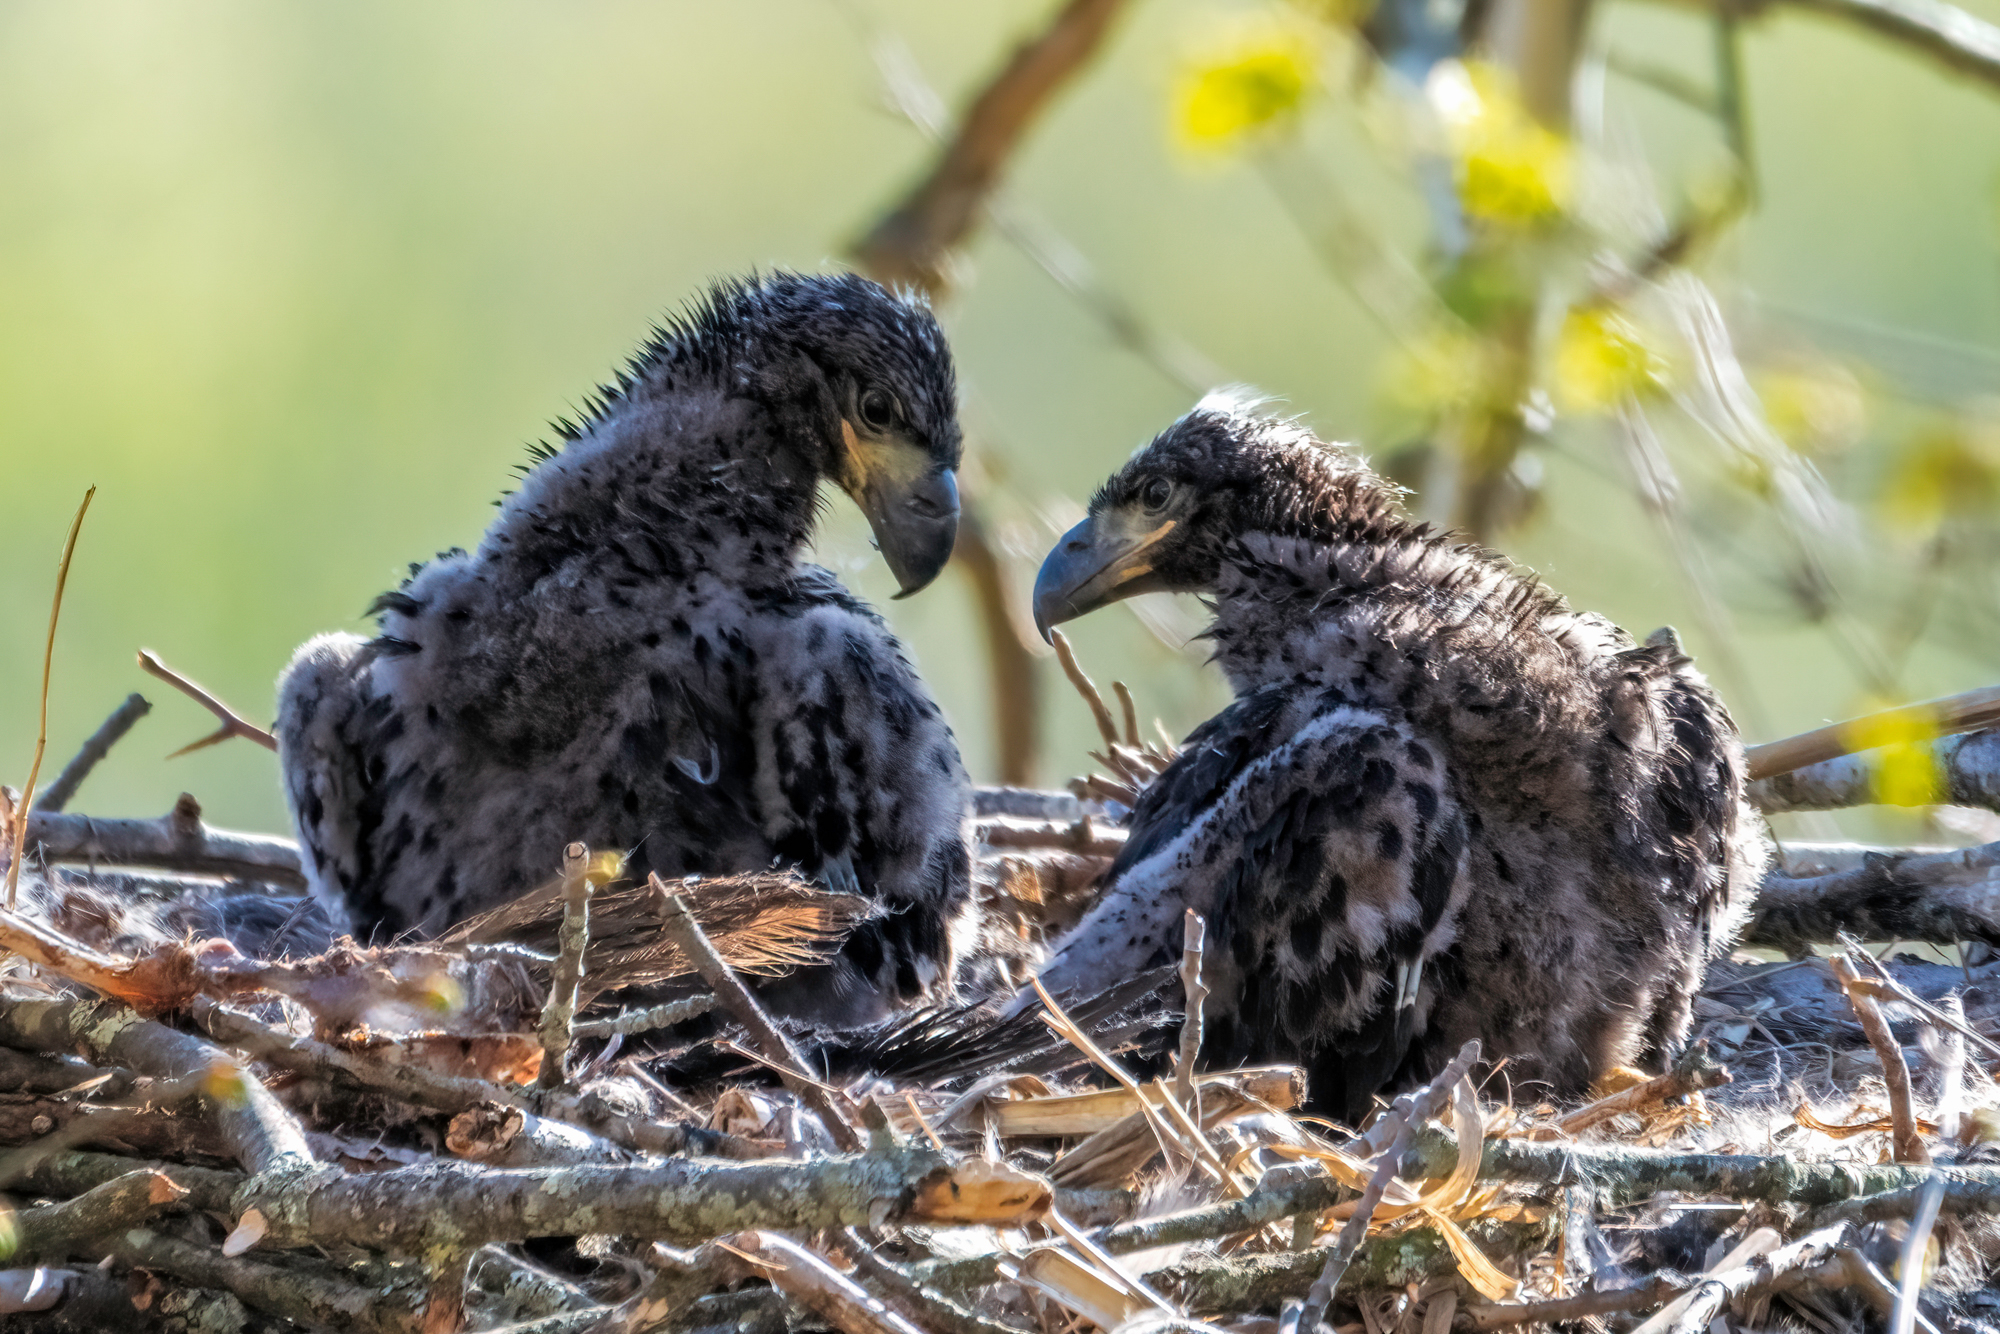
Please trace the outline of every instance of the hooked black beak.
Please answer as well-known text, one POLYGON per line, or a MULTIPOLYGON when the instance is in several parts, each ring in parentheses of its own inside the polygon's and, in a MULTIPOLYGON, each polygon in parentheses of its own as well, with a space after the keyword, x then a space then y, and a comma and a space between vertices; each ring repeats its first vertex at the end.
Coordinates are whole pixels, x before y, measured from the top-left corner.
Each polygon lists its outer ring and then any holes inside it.
POLYGON ((1107 511, 1089 517, 1065 534, 1045 559, 1037 576, 1032 602, 1037 629, 1047 642, 1053 627, 1123 598, 1167 587, 1154 569, 1149 553, 1177 524, 1171 518, 1149 527, 1141 517, 1120 511, 1107 511))
POLYGON ((843 422, 848 472, 840 481, 868 520, 881 554, 901 587, 897 598, 910 596, 934 581, 954 550, 960 503, 953 469, 938 467, 923 450, 902 440, 863 441, 843 422))

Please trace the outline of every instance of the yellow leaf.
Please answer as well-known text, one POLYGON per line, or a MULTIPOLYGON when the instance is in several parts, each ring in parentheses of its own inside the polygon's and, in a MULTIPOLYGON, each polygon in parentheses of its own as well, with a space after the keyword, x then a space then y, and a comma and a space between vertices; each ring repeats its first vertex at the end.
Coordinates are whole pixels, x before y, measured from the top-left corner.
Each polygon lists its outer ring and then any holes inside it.
POLYGON ((462 1009, 465 1003, 464 989, 458 981, 447 973, 437 972, 425 978, 419 989, 419 997, 423 1007, 443 1015, 451 1015, 462 1009))
POLYGON ((1426 1209, 1425 1213, 1431 1224, 1437 1228, 1452 1252, 1460 1272, 1472 1286, 1491 1302, 1505 1301, 1512 1296, 1517 1282, 1496 1267, 1458 1226, 1448 1218, 1434 1210, 1426 1209))
POLYGON ((1317 82, 1317 58, 1312 38, 1298 24, 1267 20, 1248 25, 1223 41, 1212 57, 1191 62, 1182 75, 1177 95, 1175 123, 1179 138, 1190 147, 1203 150, 1227 150, 1285 130, 1293 124, 1317 82))

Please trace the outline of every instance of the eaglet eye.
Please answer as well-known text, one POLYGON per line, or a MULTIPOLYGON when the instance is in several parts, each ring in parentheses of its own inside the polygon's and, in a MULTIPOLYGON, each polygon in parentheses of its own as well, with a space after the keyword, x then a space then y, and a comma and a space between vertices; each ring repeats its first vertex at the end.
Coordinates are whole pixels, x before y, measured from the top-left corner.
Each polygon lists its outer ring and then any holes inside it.
POLYGON ((1158 512, 1165 509, 1172 495, 1173 489, 1172 483, 1167 478, 1155 476, 1145 483, 1140 492, 1141 502, 1148 511, 1158 512))
POLYGON ((894 424, 897 416, 895 400, 891 394, 879 388, 870 388, 861 394, 858 404, 859 415, 863 424, 872 432, 881 433, 888 431, 894 424))

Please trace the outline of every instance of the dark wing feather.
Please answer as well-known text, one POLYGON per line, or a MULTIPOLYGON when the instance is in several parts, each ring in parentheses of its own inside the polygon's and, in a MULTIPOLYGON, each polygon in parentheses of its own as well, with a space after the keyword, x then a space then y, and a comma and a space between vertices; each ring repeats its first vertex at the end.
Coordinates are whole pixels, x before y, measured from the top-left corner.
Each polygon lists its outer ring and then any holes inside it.
MULTIPOLYGON (((1419 988, 1427 967, 1450 974, 1439 931, 1460 887, 1467 829, 1435 751, 1420 744, 1400 720, 1349 710, 1340 694, 1283 685, 1247 696, 1191 737, 1185 753, 1142 797, 1128 845, 1111 874, 1098 942, 1119 935, 1121 891, 1135 898, 1148 883, 1173 882, 1184 901, 1210 917, 1207 975, 1212 987, 1203 1060, 1212 1069, 1271 1060, 1302 1060, 1309 1069, 1312 1108, 1353 1121, 1365 1113, 1374 1094, 1431 1062, 1422 1024, 1429 1007, 1419 988)), ((1165 963, 1169 944, 1161 939, 1148 963, 1165 963)), ((1061 976, 1089 970, 1089 960, 1076 959, 1061 976)), ((1145 915, 1150 926, 1165 917, 1156 907, 1145 915)), ((1092 941, 1088 921, 1073 939, 1092 941)))

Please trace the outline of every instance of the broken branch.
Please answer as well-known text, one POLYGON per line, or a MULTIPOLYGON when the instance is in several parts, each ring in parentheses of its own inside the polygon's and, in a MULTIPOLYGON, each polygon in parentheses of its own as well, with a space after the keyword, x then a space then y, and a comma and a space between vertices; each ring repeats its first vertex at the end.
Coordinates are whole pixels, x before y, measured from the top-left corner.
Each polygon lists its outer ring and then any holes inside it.
POLYGON ((169 668, 149 650, 141 649, 138 653, 138 664, 143 670, 175 687, 212 713, 222 723, 217 731, 171 753, 166 758, 176 758, 235 737, 250 740, 276 753, 278 745, 273 734, 248 722, 227 705, 190 679, 169 668))
POLYGON ((35 812, 60 813, 98 763, 107 756, 110 750, 151 708, 151 703, 138 693, 132 693, 87 740, 34 804, 35 812))

